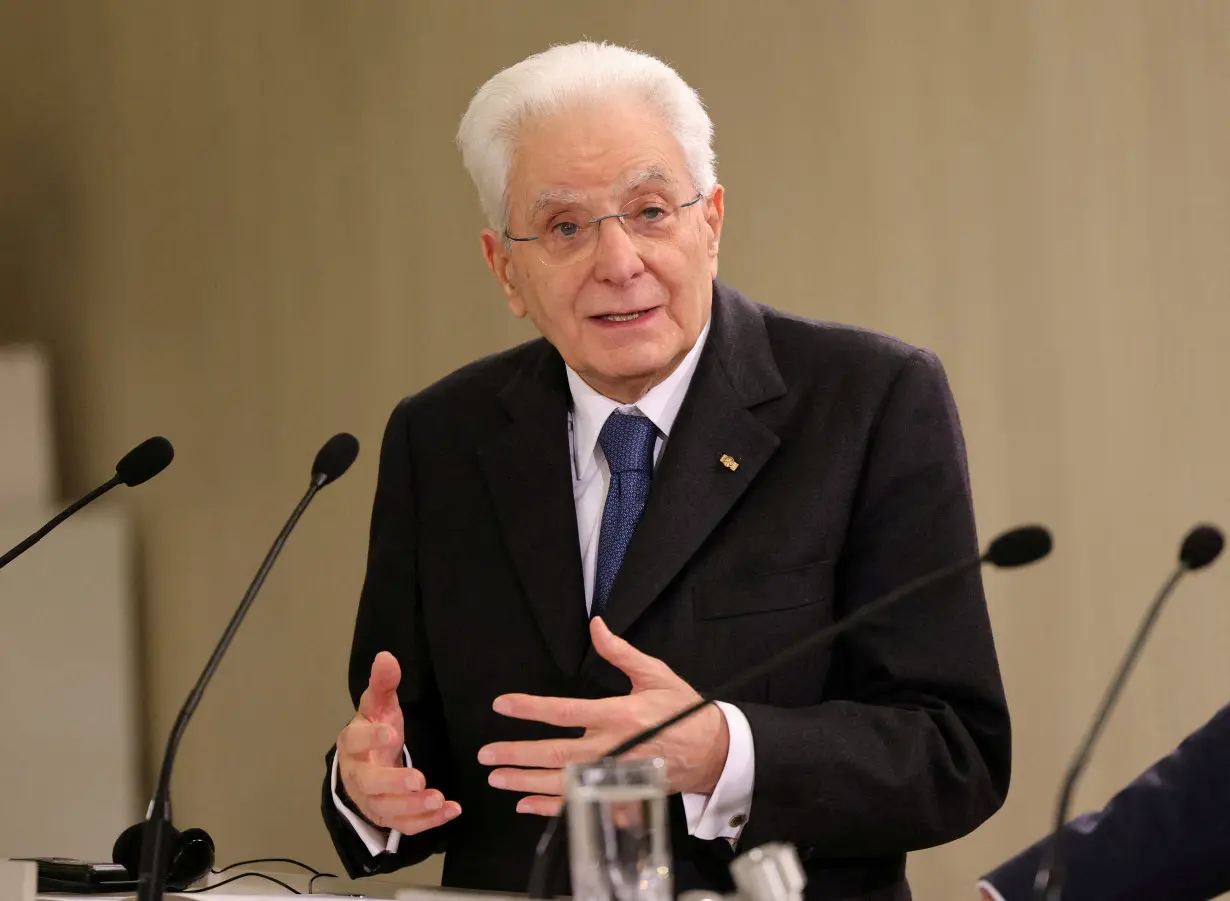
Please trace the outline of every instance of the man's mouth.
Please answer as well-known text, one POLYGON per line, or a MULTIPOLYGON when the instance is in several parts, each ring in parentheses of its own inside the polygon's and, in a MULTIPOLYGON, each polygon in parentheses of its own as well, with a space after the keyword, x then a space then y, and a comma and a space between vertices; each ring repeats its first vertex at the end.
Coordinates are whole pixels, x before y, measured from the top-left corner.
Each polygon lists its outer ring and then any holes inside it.
POLYGON ((650 313, 652 309, 625 313, 614 313, 601 315, 594 317, 605 321, 619 323, 632 321, 650 313))

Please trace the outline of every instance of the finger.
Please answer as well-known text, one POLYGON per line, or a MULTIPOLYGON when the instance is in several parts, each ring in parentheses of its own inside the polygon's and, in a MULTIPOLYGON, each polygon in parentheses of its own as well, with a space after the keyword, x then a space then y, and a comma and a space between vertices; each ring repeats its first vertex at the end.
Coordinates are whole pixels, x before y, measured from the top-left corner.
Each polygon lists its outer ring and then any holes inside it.
POLYGON ((395 711, 400 712, 400 705, 396 694, 401 675, 400 666, 394 655, 386 651, 380 651, 373 659, 368 686, 360 697, 359 712, 369 719, 375 719, 392 714, 395 711))
POLYGON ((386 825, 405 835, 414 835, 443 825, 459 816, 462 811, 460 805, 452 801, 447 801, 442 809, 431 813, 395 818, 386 825))
POLYGON ((371 796, 387 794, 398 794, 423 791, 426 787, 425 777, 420 771, 403 767, 390 767, 362 764, 355 767, 347 782, 347 787, 354 785, 360 793, 371 796))
POLYGON ((550 769, 561 769, 571 762, 593 759, 599 752, 592 742, 581 739, 549 739, 544 740, 517 742, 498 742, 487 745, 480 749, 478 756, 479 763, 488 766, 532 767, 550 769))
POLYGON ((516 809, 518 813, 542 816, 547 817, 560 815, 563 805, 563 799, 559 797, 545 796, 528 796, 520 800, 517 804, 516 809))
POLYGON ((373 819, 379 822, 390 822, 396 819, 433 813, 444 808, 445 800, 444 796, 437 790, 400 794, 379 795, 366 799, 365 810, 374 815, 373 819))
POLYGON ((564 774, 562 770, 554 769, 532 769, 502 768, 494 770, 489 774, 488 782, 494 788, 531 794, 548 795, 564 795, 564 774))
POLYGON ((339 736, 338 747, 343 753, 352 756, 359 756, 371 751, 389 750, 397 747, 397 735, 395 730, 389 725, 357 719, 345 727, 339 736))
POLYGON ((616 719, 625 708, 626 696, 598 699, 586 699, 547 697, 524 694, 508 694, 497 697, 493 703, 493 711, 511 718, 535 721, 557 726, 587 728, 606 724, 616 719))
POLYGON ((595 649, 601 657, 619 669, 631 679, 634 690, 652 688, 669 688, 678 686, 682 680, 661 660, 642 653, 625 640, 611 632, 599 615, 591 620, 591 638, 595 649))

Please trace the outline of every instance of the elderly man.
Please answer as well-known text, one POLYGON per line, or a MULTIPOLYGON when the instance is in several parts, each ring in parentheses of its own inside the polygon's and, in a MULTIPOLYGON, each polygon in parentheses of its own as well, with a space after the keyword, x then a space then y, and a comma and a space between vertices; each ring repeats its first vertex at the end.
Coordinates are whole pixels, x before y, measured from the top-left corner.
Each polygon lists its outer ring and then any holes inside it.
MULTIPOLYGON (((350 668, 356 714, 329 755, 322 807, 338 851, 351 875, 387 872, 445 851, 445 885, 523 892, 544 818, 559 811, 566 763, 593 758, 631 734, 685 707, 703 691, 911 578, 977 551, 959 420, 941 366, 932 354, 866 331, 811 322, 754 304, 716 279, 725 195, 715 176, 711 124, 696 93, 661 61, 619 47, 583 43, 552 48, 495 75, 472 99, 457 138, 489 222, 482 251, 515 316, 529 317, 543 338, 469 365, 398 405, 385 433, 350 668)), ((1009 725, 979 576, 975 573, 926 592, 831 648, 816 650, 663 734, 645 753, 665 758, 670 781, 676 888, 726 888, 733 853, 774 840, 793 842, 806 864, 810 898, 906 899, 905 853, 966 835, 1000 807, 1009 781, 1009 725)))

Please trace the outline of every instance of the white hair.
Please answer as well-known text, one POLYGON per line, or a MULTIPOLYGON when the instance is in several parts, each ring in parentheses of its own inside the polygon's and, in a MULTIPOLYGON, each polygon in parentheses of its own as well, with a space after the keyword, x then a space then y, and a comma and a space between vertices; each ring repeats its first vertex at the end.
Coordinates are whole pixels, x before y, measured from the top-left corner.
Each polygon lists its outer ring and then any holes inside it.
POLYGON ((508 207, 507 188, 517 136, 524 123, 532 117, 553 114, 581 104, 628 98, 639 100, 661 115, 682 149, 694 188, 707 197, 716 185, 715 156, 712 146, 713 125, 698 94, 668 65, 654 57, 615 45, 588 41, 556 46, 531 56, 493 76, 476 92, 460 124, 456 139, 466 167, 478 191, 480 202, 491 227, 501 234, 507 225, 508 207))

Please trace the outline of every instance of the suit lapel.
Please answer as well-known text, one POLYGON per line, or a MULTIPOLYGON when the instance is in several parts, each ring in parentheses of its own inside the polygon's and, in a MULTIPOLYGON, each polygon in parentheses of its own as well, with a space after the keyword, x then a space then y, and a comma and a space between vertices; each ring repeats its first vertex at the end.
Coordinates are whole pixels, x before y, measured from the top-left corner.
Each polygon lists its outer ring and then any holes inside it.
POLYGON ((567 430, 569 397, 563 362, 544 340, 542 354, 500 392, 500 399, 512 421, 478 450, 480 462, 495 509, 502 534, 532 612, 553 658, 566 675, 577 673, 589 640, 567 430))
MULTIPOLYGON (((785 386, 775 364, 760 310, 732 290, 716 282, 710 335, 656 472, 644 514, 633 537, 607 603, 605 619, 615 634, 622 634, 668 586, 739 499, 777 449, 780 439, 750 408, 785 394, 785 386), (721 461, 725 454, 738 465, 733 469, 721 461)), ((598 659, 591 647, 586 658, 586 667, 598 659)))

